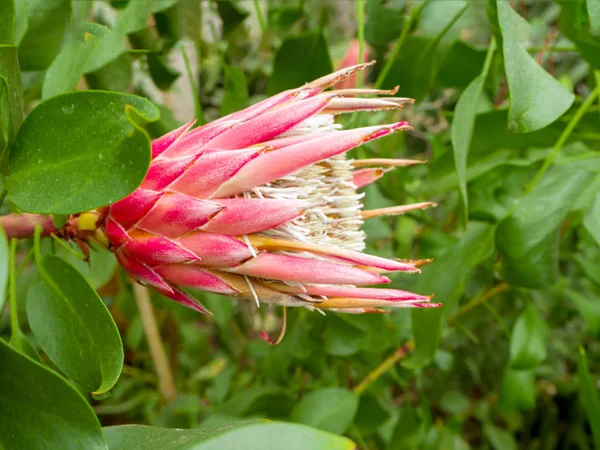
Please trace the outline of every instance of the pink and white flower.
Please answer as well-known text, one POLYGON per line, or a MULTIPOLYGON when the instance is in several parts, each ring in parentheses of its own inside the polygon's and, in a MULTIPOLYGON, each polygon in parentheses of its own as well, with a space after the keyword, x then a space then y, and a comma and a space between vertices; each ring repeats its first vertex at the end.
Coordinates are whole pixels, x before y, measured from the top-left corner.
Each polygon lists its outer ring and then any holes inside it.
POLYGON ((344 153, 366 142, 392 133, 411 129, 407 122, 345 130, 333 120, 337 114, 362 110, 397 109, 412 99, 395 97, 363 98, 359 95, 393 95, 396 91, 361 89, 325 90, 370 64, 366 63, 346 68, 296 89, 285 91, 250 107, 195 129, 192 122, 152 142, 152 162, 145 180, 139 188, 127 197, 110 206, 104 225, 106 236, 121 265, 138 282, 152 287, 171 299, 202 312, 208 312, 182 288, 190 288, 278 305, 355 313, 382 312, 381 307, 436 307, 430 297, 400 290, 363 287, 390 282, 384 273, 397 272, 417 273, 422 261, 392 260, 363 253, 365 235, 361 228, 364 219, 383 214, 397 214, 434 205, 426 203, 363 212, 360 188, 375 181, 393 167, 413 164, 419 161, 385 159, 354 161, 346 158, 344 153))

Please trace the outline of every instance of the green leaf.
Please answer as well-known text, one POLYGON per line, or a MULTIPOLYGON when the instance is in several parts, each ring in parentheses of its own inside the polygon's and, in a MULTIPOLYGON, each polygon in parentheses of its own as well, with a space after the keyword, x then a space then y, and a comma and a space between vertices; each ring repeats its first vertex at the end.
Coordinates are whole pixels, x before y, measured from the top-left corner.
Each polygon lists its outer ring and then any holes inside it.
POLYGON ((600 397, 598 391, 597 384, 592 378, 589 371, 586 353, 584 349, 580 346, 577 367, 577 371, 579 382, 580 397, 591 428, 594 442, 594 448, 600 448, 600 397))
POLYGON ((467 88, 463 91, 456 105, 454 119, 452 123, 451 136, 456 169, 463 205, 463 214, 465 225, 468 220, 467 168, 467 160, 477 114, 477 107, 482 94, 485 81, 487 77, 492 58, 494 54, 496 45, 494 40, 492 40, 489 47, 487 57, 481 74, 471 82, 467 88))
POLYGON ((70 20, 71 10, 71 0, 27 0, 27 14, 28 24, 27 31, 19 45, 19 62, 23 70, 41 70, 46 69, 60 52, 70 20))
MULTIPOLYGON (((564 36, 576 45, 580 57, 586 60, 596 69, 600 69, 600 40, 592 35, 588 29, 582 23, 585 19, 585 15, 583 9, 583 4, 581 1, 561 0, 556 1, 561 7, 559 19, 559 27, 564 36)), ((591 0, 588 3, 595 3, 595 9, 599 8, 598 2, 591 0)), ((590 30, 594 25, 590 16, 590 30)))
POLYGON ((101 36, 94 50, 90 56, 83 72, 87 73, 96 71, 118 58, 126 51, 125 40, 128 34, 145 29, 148 20, 153 11, 153 1, 130 1, 124 9, 119 11, 114 28, 111 30, 106 29, 106 33, 101 36))
POLYGON ((511 214, 500 223, 496 232, 496 243, 503 256, 503 265, 505 277, 510 284, 531 288, 537 288, 553 284, 558 280, 558 234, 560 225, 567 216, 569 209, 593 173, 592 169, 581 163, 573 163, 555 167, 546 173, 530 194, 517 200, 511 214))
POLYGON ((368 1, 366 11, 368 18, 365 25, 365 39, 368 44, 373 47, 384 47, 390 42, 394 40, 399 36, 406 24, 404 20, 405 13, 403 9, 391 6, 389 8, 384 2, 376 1, 368 1))
POLYGON ((575 306, 582 317, 591 333, 596 337, 600 335, 600 302, 596 299, 590 299, 578 292, 571 290, 565 291, 566 296, 572 300, 575 306))
POLYGON ((596 195, 593 203, 589 209, 586 213, 583 220, 583 225, 596 241, 600 246, 600 193, 596 195))
POLYGON ((83 74, 85 66, 98 42, 98 38, 107 33, 106 28, 96 24, 88 23, 80 33, 72 37, 53 62, 46 73, 42 93, 42 99, 44 99, 74 90, 79 80, 83 74))
POLYGON ((15 1, 15 5, 16 7, 15 11, 16 15, 15 21, 14 36, 14 44, 18 47, 27 31, 29 25, 28 20, 27 12, 29 6, 27 1, 15 1))
POLYGON ((222 405, 221 410, 224 413, 235 416, 240 416, 249 415, 254 413, 267 411, 273 415, 273 413, 283 413, 287 410, 291 409, 292 401, 291 393, 287 392, 280 386, 267 386, 255 385, 251 387, 237 392, 226 402, 222 405))
POLYGON ((235 66, 224 64, 224 87, 225 93, 221 105, 221 115, 224 116, 247 107, 248 105, 248 88, 246 78, 243 69, 235 66))
POLYGON ((4 306, 7 295, 6 289, 8 284, 10 265, 10 257, 8 243, 5 231, 1 226, 0 229, 0 316, 4 306))
POLYGON ((356 426, 360 428, 361 431, 374 432, 384 424, 390 418, 390 412, 381 405, 375 396, 364 392, 360 397, 358 410, 354 422, 356 426))
POLYGON ((73 93, 57 96, 40 103, 27 117, 20 129, 11 150, 7 186, 9 198, 24 211, 43 213, 76 213, 112 203, 129 194, 140 184, 146 173, 150 160, 150 141, 140 124, 159 119, 159 112, 150 102, 137 96, 105 92, 79 91, 73 93))
POLYGON ((249 14, 241 8, 237 3, 230 0, 221 0, 217 2, 217 10, 223 22, 223 36, 226 36, 245 20, 249 14))
POLYGON ((534 305, 530 303, 517 320, 513 329, 510 344, 510 367, 515 370, 528 370, 534 368, 546 359, 546 343, 547 327, 544 321, 537 312, 534 305))
POLYGON ((14 0, 5 0, 0 3, 0 21, 3 25, 0 29, 0 45, 10 45, 14 44, 15 22, 15 7, 14 0))
POLYGON ((399 408, 399 417, 390 440, 386 448, 389 450, 418 448, 420 433, 419 434, 420 429, 419 422, 416 413, 415 408, 411 406, 403 406, 399 408))
POLYGON ((500 391, 500 407, 506 410, 531 410, 535 407, 536 397, 536 379, 534 370, 523 371, 507 369, 504 374, 500 391))
POLYGON ((294 88, 333 71, 326 40, 322 32, 311 31, 291 37, 285 40, 277 52, 274 62, 273 72, 268 81, 267 94, 272 95, 290 88, 294 88))
POLYGON ((437 349, 443 324, 443 318, 452 313, 460 297, 464 292, 466 284, 474 267, 492 254, 494 249, 493 242, 494 227, 488 224, 475 222, 470 222, 466 231, 455 245, 451 246, 445 253, 423 269, 413 290, 422 294, 435 293, 436 299, 443 303, 443 307, 438 309, 412 310, 412 328, 415 341, 415 349, 411 356, 401 364, 406 367, 412 369, 423 367, 431 362, 437 349))
POLYGON ((176 70, 169 66, 167 56, 153 52, 152 52, 147 55, 148 68, 153 81, 159 89, 166 91, 170 89, 175 81, 178 79, 181 74, 176 70))
POLYGON ((437 84, 446 87, 456 87, 462 89, 466 88, 473 80, 481 74, 486 57, 486 53, 485 49, 476 48, 462 41, 455 41, 452 45, 444 58, 437 75, 437 84))
POLYGON ((41 261, 39 278, 35 280, 27 295, 27 314, 31 328, 42 348, 52 361, 68 376, 74 380, 87 391, 102 394, 108 392, 117 381, 123 364, 123 348, 117 327, 102 300, 77 270, 57 256, 49 255, 41 261))
POLYGON ((297 450, 351 450, 356 447, 350 440, 301 425, 275 422, 271 423, 246 423, 236 423, 222 427, 199 428, 190 430, 161 428, 136 425, 117 426, 104 428, 105 437, 110 450, 217 450, 232 449, 257 450, 274 449, 297 450))
POLYGON ((417 102, 422 100, 428 92, 438 70, 439 65, 438 56, 440 43, 444 37, 448 32, 466 11, 469 7, 469 3, 464 1, 459 3, 464 5, 447 23, 443 29, 439 33, 419 55, 412 65, 413 81, 409 95, 414 98, 417 102))
POLYGON ((339 356, 348 356, 358 352, 365 338, 363 331, 353 323, 342 315, 329 315, 327 322, 325 345, 325 349, 328 354, 339 356))
POLYGON ((0 448, 9 449, 53 449, 76 450, 85 448, 87 450, 103 450, 107 449, 98 420, 91 407, 81 395, 61 377, 46 367, 17 352, 0 339, 0 360, 3 368, 0 373, 0 448))
POLYGON ((596 0, 586 0, 587 11, 590 23, 590 30, 592 34, 596 35, 600 35, 600 3, 596 0))
POLYGON ((494 450, 517 450, 517 444, 512 434, 505 430, 488 423, 484 425, 483 430, 484 434, 488 440, 491 444, 494 450))
POLYGON ((337 434, 343 434, 353 422, 359 403, 359 396, 352 391, 342 388, 325 388, 308 393, 303 397, 293 410, 291 417, 292 421, 315 427, 327 431, 337 434))
MULTIPOLYGON (((397 85, 401 85, 402 91, 419 102, 425 97, 434 80, 439 68, 439 52, 440 42, 468 8, 469 4, 465 2, 460 2, 461 9, 447 21, 443 29, 433 38, 422 36, 408 36, 404 40, 400 37, 393 54, 380 75, 381 82, 376 84, 380 87, 392 88, 397 85), (397 50, 399 44, 401 49, 397 50)), ((411 13, 412 20, 416 19, 429 2, 421 2, 411 13)))
POLYGON ((0 160, 2 159, 9 145, 12 133, 10 92, 9 89, 8 82, 4 76, 0 75, 0 160))
POLYGON ((127 91, 132 82, 133 76, 132 59, 129 54, 124 53, 92 73, 86 73, 85 78, 90 88, 94 90, 101 90, 123 92, 127 91))
POLYGON ((508 126, 512 131, 526 133, 543 128, 552 123, 568 110, 575 98, 573 94, 569 92, 553 77, 542 68, 529 54, 521 41, 530 35, 530 25, 511 8, 508 2, 501 0, 497 0, 498 17, 503 39, 503 45, 504 62, 510 94, 510 104, 508 126))
MULTIPOLYGON (((8 137, 9 140, 13 138, 22 122, 24 117, 23 108, 21 73, 18 60, 16 47, 8 45, 0 45, 0 79, 4 79, 0 83, 3 84, 3 91, 8 93, 7 101, 10 106, 10 115, 8 119, 6 118, 1 119, 3 123, 2 127, 8 127, 9 132, 8 137)), ((4 117, 6 114, 6 105, 2 105, 2 111, 4 117)))

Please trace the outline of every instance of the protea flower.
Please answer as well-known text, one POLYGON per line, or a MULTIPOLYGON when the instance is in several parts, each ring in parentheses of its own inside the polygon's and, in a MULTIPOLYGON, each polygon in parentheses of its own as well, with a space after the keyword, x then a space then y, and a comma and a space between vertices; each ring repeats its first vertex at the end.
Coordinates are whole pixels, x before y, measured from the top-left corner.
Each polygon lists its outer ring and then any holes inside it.
POLYGON ((334 121, 336 114, 360 110, 396 109, 411 98, 357 98, 356 95, 393 94, 397 92, 366 89, 324 91, 368 64, 360 64, 321 78, 300 88, 283 92, 243 110, 192 130, 190 123, 152 142, 152 161, 147 176, 139 188, 127 197, 110 206, 104 224, 106 236, 121 265, 138 282, 150 286, 171 299, 202 312, 208 312, 181 288, 190 288, 278 305, 355 313, 384 311, 379 307, 433 307, 429 297, 400 290, 369 288, 363 286, 389 283, 386 272, 419 272, 420 261, 390 260, 362 253, 365 235, 360 228, 364 219, 375 215, 400 213, 433 205, 424 203, 375 211, 362 211, 360 188, 376 180, 391 167, 410 165, 417 161, 397 160, 379 160, 353 161, 345 158, 344 153, 368 141, 411 127, 405 122, 342 131, 334 121))

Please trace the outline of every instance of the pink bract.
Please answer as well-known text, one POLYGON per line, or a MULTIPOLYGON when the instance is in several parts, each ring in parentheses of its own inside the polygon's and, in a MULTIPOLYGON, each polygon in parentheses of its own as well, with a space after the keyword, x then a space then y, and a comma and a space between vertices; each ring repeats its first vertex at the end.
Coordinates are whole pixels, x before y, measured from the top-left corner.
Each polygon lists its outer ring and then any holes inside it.
POLYGON ((397 214, 434 205, 426 203, 363 212, 361 188, 377 180, 394 167, 413 164, 419 161, 385 159, 354 161, 345 158, 346 152, 366 142, 392 133, 412 129, 406 122, 344 130, 334 121, 337 114, 362 110, 399 109, 411 99, 393 97, 367 98, 363 95, 393 95, 396 91, 357 89, 325 90, 367 67, 367 63, 353 66, 316 80, 303 87, 278 94, 246 109, 194 129, 192 122, 155 140, 152 145, 152 162, 146 177, 139 189, 110 207, 104 228, 111 246, 123 268, 138 282, 150 286, 171 299, 202 312, 208 312, 183 288, 190 288, 273 304, 355 313, 382 312, 381 307, 435 307, 431 297, 400 290, 361 287, 391 282, 383 273, 400 272, 417 273, 423 261, 397 261, 364 254, 363 220, 382 214, 397 214))

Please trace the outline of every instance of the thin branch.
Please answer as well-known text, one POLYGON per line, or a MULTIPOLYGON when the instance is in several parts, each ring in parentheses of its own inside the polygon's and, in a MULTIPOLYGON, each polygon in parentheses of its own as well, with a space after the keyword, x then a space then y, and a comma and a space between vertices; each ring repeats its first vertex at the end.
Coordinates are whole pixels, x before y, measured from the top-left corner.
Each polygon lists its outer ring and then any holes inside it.
POLYGON ((37 226, 42 226, 42 236, 49 236, 50 233, 58 231, 52 222, 52 217, 39 214, 7 214, 9 215, 0 216, 0 225, 4 230, 8 238, 27 239, 33 237, 35 228, 37 226))
POLYGON ((508 285, 504 282, 497 285, 496 286, 462 307, 452 316, 448 318, 448 325, 453 323, 464 314, 474 308, 486 302, 495 296, 503 292, 508 289, 508 285))
POLYGON ((135 299, 138 307, 147 339, 152 360, 155 366, 158 378, 159 390, 164 399, 168 402, 173 401, 177 395, 176 385, 160 335, 151 303, 148 288, 132 281, 135 299))
POLYGON ((400 348, 396 349, 396 351, 381 363, 373 370, 357 385, 353 389, 354 393, 360 394, 365 391, 368 387, 382 376, 385 372, 410 353, 414 348, 414 341, 410 340, 400 348))

